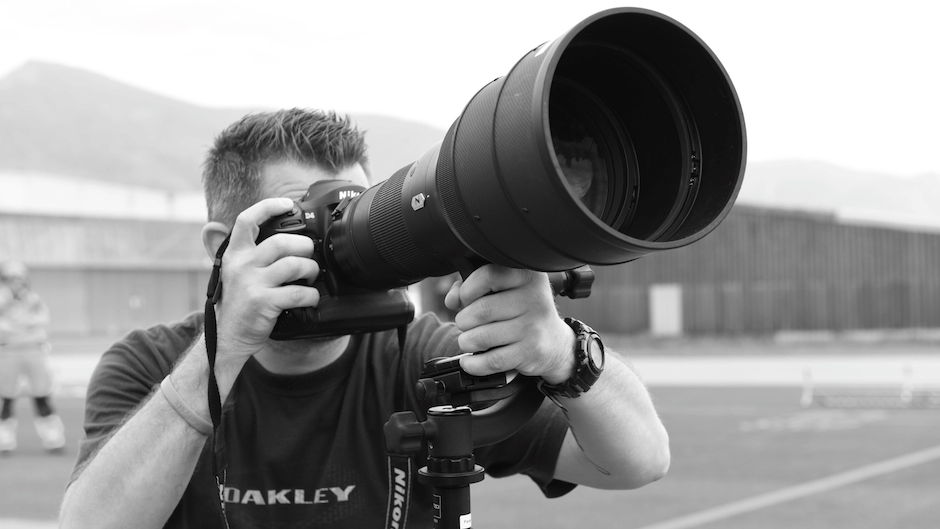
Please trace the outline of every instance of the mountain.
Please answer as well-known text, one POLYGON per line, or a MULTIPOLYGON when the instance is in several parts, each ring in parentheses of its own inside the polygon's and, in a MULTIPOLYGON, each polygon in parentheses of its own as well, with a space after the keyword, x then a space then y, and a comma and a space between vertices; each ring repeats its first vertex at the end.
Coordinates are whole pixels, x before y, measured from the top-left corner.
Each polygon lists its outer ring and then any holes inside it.
MULTIPOLYGON (((29 62, 0 80, 0 179, 6 173, 41 174, 82 178, 178 193, 199 193, 201 166, 205 151, 223 127, 257 108, 225 109, 201 107, 142 90, 91 72, 43 62, 29 62)), ((784 160, 749 164, 739 199, 740 203, 776 208, 830 212, 847 221, 940 228, 940 175, 933 174, 910 178, 853 170, 815 161, 784 160)), ((378 115, 352 115, 353 120, 366 132, 372 172, 378 182, 412 161, 443 138, 444 131, 431 126, 378 115)), ((39 180, 38 175, 19 180, 39 180)))
POLYGON ((781 160, 748 164, 743 185, 738 199, 739 203, 776 208, 831 212, 844 221, 872 223, 905 227, 921 227, 940 228, 940 174, 925 174, 914 177, 899 177, 881 173, 857 171, 822 162, 794 160, 781 160))
MULTIPOLYGON (((201 166, 206 149, 223 128, 249 112, 263 110, 259 108, 223 109, 200 107, 136 88, 88 71, 42 62, 29 62, 0 80, 0 169, 74 176, 172 191, 200 191, 201 166)), ((433 127, 382 116, 352 115, 359 128, 366 131, 373 174, 382 180, 416 158, 444 136, 444 131, 433 127)))
POLYGON ((198 189, 203 152, 216 133, 229 122, 244 114, 246 110, 219 110, 202 108, 128 86, 94 73, 41 62, 29 62, 0 81, 0 169, 32 170, 177 191, 198 189))

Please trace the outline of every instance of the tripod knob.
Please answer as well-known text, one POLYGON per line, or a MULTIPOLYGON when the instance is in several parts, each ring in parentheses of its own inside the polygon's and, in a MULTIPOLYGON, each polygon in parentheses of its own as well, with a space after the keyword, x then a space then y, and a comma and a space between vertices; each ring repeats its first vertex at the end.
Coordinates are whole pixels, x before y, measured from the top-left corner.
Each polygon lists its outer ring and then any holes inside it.
POLYGON ((420 451, 425 435, 424 429, 413 412, 409 411, 393 413, 384 426, 384 430, 386 441, 386 445, 388 452, 396 454, 414 454, 420 451))
POLYGON ((418 399, 422 401, 429 400, 445 392, 443 383, 432 378, 420 378, 416 384, 415 389, 415 394, 418 399))

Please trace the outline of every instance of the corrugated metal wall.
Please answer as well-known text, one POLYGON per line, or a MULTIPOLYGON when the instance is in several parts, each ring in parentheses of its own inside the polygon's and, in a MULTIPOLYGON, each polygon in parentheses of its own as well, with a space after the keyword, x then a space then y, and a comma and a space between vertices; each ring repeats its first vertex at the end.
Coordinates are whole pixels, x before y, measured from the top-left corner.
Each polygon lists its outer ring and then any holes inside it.
POLYGON ((649 330, 648 299, 649 285, 659 283, 678 283, 683 289, 683 318, 686 332, 702 334, 731 333, 761 334, 783 330, 839 330, 873 328, 940 327, 940 234, 841 224, 830 216, 737 206, 718 228, 702 240, 684 248, 651 255, 630 263, 613 267, 594 267, 597 278, 589 300, 560 300, 561 311, 580 314, 600 328, 613 332, 635 333, 649 330))
POLYGON ((203 309, 209 271, 203 268, 190 269, 174 268, 165 269, 151 268, 128 269, 96 267, 68 268, 34 266, 32 272, 33 286, 49 307, 51 314, 50 332, 59 335, 118 335, 133 329, 176 320, 195 310, 203 309))
POLYGON ((0 213, 0 260, 15 259, 33 264, 67 267, 92 266, 123 267, 189 267, 209 262, 201 242, 202 223, 146 220, 138 219, 112 219, 11 214, 0 213))
POLYGON ((30 266, 33 286, 49 307, 52 314, 50 332, 61 335, 120 334, 139 327, 175 320, 203 306, 210 265, 200 238, 202 223, 123 219, 111 219, 11 214, 0 214, 0 260, 13 259, 24 261, 30 266))

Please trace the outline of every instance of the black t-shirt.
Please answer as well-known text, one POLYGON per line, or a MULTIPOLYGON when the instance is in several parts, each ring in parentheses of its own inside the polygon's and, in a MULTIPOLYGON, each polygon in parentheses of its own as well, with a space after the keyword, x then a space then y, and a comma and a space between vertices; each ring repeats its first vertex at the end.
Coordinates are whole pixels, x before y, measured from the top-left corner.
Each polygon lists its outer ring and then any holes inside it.
MULTIPOLYGON (((426 409, 407 388, 413 388, 427 359, 458 354, 456 327, 428 313, 409 325, 401 367, 397 332, 391 331, 352 336, 348 347, 338 360, 318 371, 301 375, 276 375, 265 370, 253 357, 247 362, 225 407, 223 426, 227 473, 225 495, 227 516, 233 528, 381 527, 385 518, 389 484, 383 426, 397 407, 396 396, 423 421, 426 409)), ((75 480, 106 439, 167 375, 178 358, 202 332, 203 314, 197 313, 176 324, 133 332, 103 355, 89 383, 85 414, 85 433, 71 480, 75 480)), ((508 440, 473 451, 477 461, 491 476, 500 477, 520 473, 530 476, 548 497, 561 496, 575 486, 551 478, 567 425, 563 415, 546 399, 536 416, 508 440)), ((222 527, 217 487, 211 469, 211 443, 206 443, 190 483, 166 527, 183 528, 222 527)), ((431 518, 431 489, 415 481, 408 521, 408 527, 430 527, 431 518)), ((427 455, 423 450, 417 460, 421 466, 427 455)))

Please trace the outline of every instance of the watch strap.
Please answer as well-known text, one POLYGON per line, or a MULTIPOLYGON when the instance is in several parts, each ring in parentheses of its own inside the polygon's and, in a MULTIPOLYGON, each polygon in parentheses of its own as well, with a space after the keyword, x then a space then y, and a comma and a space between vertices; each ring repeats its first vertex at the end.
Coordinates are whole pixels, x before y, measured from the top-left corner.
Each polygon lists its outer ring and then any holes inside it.
POLYGON ((565 323, 570 326, 576 334, 575 354, 576 362, 576 371, 569 379, 559 384, 552 385, 541 379, 538 384, 539 390, 559 406, 564 408, 557 399, 559 397, 576 398, 590 389, 600 376, 601 370, 595 372, 591 367, 590 348, 592 343, 596 342, 601 348, 601 352, 603 355, 603 344, 598 334, 589 326, 574 318, 564 318, 565 323))

